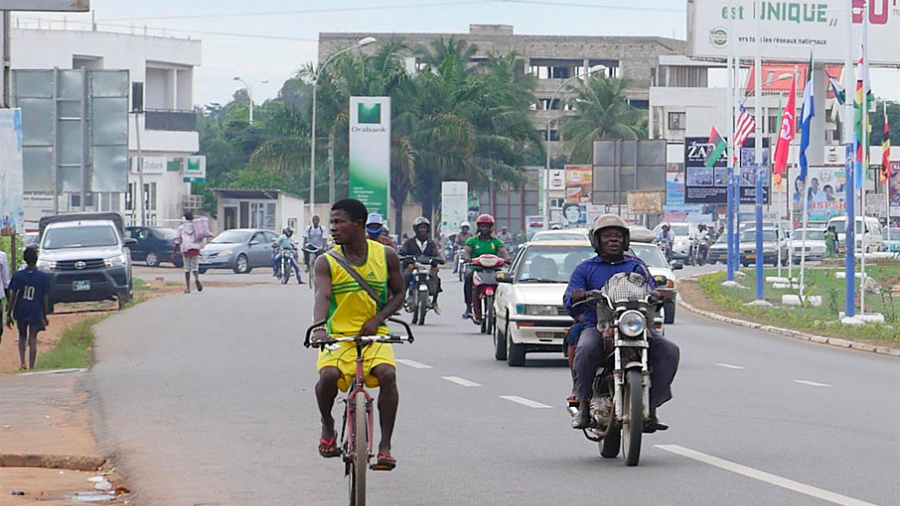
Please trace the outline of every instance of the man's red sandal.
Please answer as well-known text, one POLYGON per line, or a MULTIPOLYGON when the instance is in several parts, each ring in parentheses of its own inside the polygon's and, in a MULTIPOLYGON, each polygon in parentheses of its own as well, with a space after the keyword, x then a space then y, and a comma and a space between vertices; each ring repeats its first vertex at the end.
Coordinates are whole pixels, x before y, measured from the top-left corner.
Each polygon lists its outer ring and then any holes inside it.
POLYGON ((379 453, 377 456, 377 462, 371 465, 371 469, 377 471, 389 471, 393 470, 396 466, 397 460, 388 454, 384 453, 379 453))
POLYGON ((329 458, 338 457, 341 453, 340 449, 337 447, 336 440, 337 435, 335 433, 329 441, 321 437, 319 441, 318 451, 320 455, 324 458, 329 458))

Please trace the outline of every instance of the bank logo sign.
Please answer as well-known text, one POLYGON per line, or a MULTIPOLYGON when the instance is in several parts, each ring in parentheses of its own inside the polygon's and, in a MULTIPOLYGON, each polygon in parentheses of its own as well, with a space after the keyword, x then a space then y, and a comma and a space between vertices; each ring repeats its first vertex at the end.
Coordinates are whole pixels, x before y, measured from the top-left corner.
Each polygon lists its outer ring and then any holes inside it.
POLYGON ((358 123, 363 124, 381 124, 381 103, 376 103, 372 104, 358 103, 358 123))

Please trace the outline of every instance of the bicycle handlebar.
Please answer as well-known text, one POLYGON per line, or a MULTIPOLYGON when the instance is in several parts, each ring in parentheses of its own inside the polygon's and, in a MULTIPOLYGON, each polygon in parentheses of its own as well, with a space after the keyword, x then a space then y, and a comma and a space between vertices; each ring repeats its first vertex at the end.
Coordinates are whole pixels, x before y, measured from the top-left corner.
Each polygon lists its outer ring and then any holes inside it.
POLYGON ((317 347, 323 345, 332 344, 340 342, 353 342, 363 344, 367 344, 375 342, 386 343, 414 343, 414 337, 410 327, 407 323, 397 318, 389 317, 384 321, 389 322, 397 323, 403 326, 407 334, 406 336, 390 335, 366 336, 335 337, 331 336, 311 344, 311 336, 314 329, 325 324, 326 320, 319 321, 313 324, 306 330, 305 339, 303 344, 307 349, 311 346, 317 347))

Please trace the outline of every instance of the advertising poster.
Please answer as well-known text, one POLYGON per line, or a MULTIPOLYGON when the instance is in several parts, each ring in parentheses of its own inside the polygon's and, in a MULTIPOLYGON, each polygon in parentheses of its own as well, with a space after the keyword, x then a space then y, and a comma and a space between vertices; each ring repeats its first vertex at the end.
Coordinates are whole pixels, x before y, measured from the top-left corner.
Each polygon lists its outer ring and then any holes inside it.
POLYGON ((350 197, 362 201, 370 212, 377 212, 387 217, 390 198, 390 150, 391 128, 391 106, 390 97, 351 97, 349 110, 350 114, 349 135, 349 189, 350 197))
POLYGON ((22 129, 22 117, 20 109, 0 109, 0 220, 0 234, 4 235, 19 234, 24 234, 23 184, 22 129))
POLYGON ((562 205, 562 218, 567 227, 579 227, 584 226, 587 222, 587 204, 583 204, 568 202, 562 205))
POLYGON ((460 224, 468 219, 468 183, 464 181, 442 181, 441 207, 442 215, 441 233, 445 235, 454 234, 460 232, 460 224))
MULTIPOLYGON (((685 141, 684 204, 713 204, 722 205, 727 204, 727 156, 724 152, 711 167, 706 167, 706 161, 713 148, 706 137, 687 137, 685 141)), ((755 158, 754 139, 749 137, 741 151, 740 203, 744 204, 755 203, 755 176, 756 172, 753 168, 755 158)), ((771 172, 769 162, 771 158, 768 139, 764 137, 762 159, 766 168, 763 183, 763 203, 768 204, 770 200, 770 188, 771 172)))
POLYGON ((592 178, 593 170, 591 165, 566 165, 565 170, 565 181, 566 203, 587 204, 592 203, 592 178))
MULTIPOLYGON (((807 209, 810 223, 817 223, 826 222, 829 218, 846 213, 845 186, 845 171, 843 166, 832 166, 830 167, 809 167, 807 175, 807 185, 805 193, 807 200, 807 209)), ((802 206, 801 193, 802 185, 799 179, 799 168, 793 167, 790 171, 792 185, 791 190, 794 213, 802 219, 802 206)))
POLYGON ((680 170, 676 172, 669 171, 666 175, 667 179, 666 190, 666 203, 667 205, 679 206, 684 204, 684 194, 685 190, 684 179, 684 172, 680 170))
POLYGON ((892 161, 891 166, 889 183, 890 185, 890 215, 892 218, 896 217, 900 217, 900 161, 892 161))

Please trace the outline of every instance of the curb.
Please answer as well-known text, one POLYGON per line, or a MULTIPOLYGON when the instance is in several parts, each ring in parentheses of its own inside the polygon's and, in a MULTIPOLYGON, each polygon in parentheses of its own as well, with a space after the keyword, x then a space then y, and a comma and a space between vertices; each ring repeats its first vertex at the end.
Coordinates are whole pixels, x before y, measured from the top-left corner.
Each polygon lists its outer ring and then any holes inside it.
POLYGON ((894 349, 850 341, 843 339, 808 334, 794 330, 737 319, 698 309, 685 301, 679 293, 677 299, 678 303, 686 309, 694 313, 713 320, 796 339, 828 345, 833 347, 846 348, 867 352, 891 356, 900 357, 900 349, 894 349))
POLYGON ((106 457, 98 455, 86 455, 82 456, 70 455, 35 454, 0 454, 0 468, 34 468, 63 469, 77 471, 86 471, 90 472, 99 470, 107 460, 106 457))

